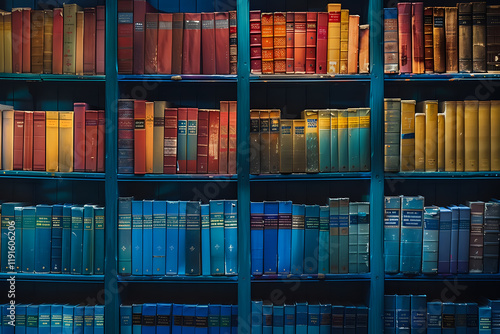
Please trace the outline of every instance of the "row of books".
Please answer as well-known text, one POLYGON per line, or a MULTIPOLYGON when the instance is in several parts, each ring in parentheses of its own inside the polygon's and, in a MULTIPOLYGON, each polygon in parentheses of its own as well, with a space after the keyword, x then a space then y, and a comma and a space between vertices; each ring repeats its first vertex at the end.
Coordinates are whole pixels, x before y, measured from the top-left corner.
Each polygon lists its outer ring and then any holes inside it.
POLYGON ((329 3, 327 7, 327 12, 285 12, 263 13, 259 10, 250 10, 250 41, 251 73, 260 74, 346 74, 369 73, 369 24, 359 25, 360 15, 349 15, 349 9, 341 9, 341 3, 329 3))
POLYGON ((393 274, 399 273, 408 274, 417 274, 422 273, 427 275, 438 274, 499 273, 499 238, 500 201, 496 200, 489 202, 471 201, 464 205, 444 207, 430 206, 424 207, 424 196, 389 196, 385 198, 384 231, 384 246, 385 268, 386 273, 393 274))
POLYGON ((236 101, 220 101, 220 110, 189 108, 172 108, 164 101, 149 102, 142 100, 123 99, 118 101, 118 173, 133 173, 137 174, 156 173, 174 174, 181 173, 236 174, 236 114, 237 108, 236 101))
POLYGON ((236 334, 238 326, 238 305, 227 305, 213 304, 207 305, 160 303, 155 304, 151 303, 144 304, 120 305, 120 334, 127 334, 137 333, 150 334, 170 334, 191 333, 206 334, 210 333, 231 334, 236 334))
POLYGON ((63 4, 63 8, 36 10, 29 8, 13 8, 11 12, 2 12, 0 16, 0 72, 13 73, 79 74, 92 75, 105 73, 105 6, 82 8, 75 4, 63 4))
POLYGON ((349 202, 349 198, 330 198, 327 206, 294 204, 290 201, 268 202, 251 202, 251 257, 252 261, 251 270, 253 275, 284 274, 314 274, 363 273, 369 272, 370 264, 369 240, 370 228, 370 202, 349 202))
POLYGON ((324 109, 316 110, 308 109, 303 111, 300 119, 280 119, 280 109, 261 110, 253 109, 250 112, 250 174, 256 174, 337 172, 358 171, 370 171, 371 148, 370 143, 370 108, 349 108, 347 109, 324 109))
POLYGON ((119 197, 118 245, 118 263, 120 275, 237 275, 238 270, 237 213, 237 200, 211 200, 209 204, 203 204, 193 201, 135 200, 131 197, 119 197))
POLYGON ((145 1, 122 0, 118 2, 118 73, 127 74, 237 74, 237 26, 236 11, 209 13, 160 13, 145 1))
POLYGON ((384 334, 409 333, 437 334, 446 333, 496 333, 500 328, 500 324, 497 320, 500 315, 500 300, 484 300, 479 303, 473 302, 465 302, 459 303, 435 301, 427 302, 427 295, 384 295, 384 334))
POLYGON ((363 334, 368 333, 368 308, 365 306, 347 306, 327 304, 310 304, 306 302, 299 302, 294 304, 274 305, 270 303, 259 301, 252 301, 251 316, 252 321, 251 334, 278 333, 302 333, 347 334, 363 334))
POLYGON ((417 103, 413 100, 402 100, 398 98, 385 98, 384 102, 385 140, 384 158, 386 171, 444 171, 451 172, 500 171, 500 134, 497 130, 500 126, 500 101, 479 101, 475 100, 457 101, 444 101, 439 103, 435 100, 428 100, 417 103))
POLYGON ((104 274, 105 240, 105 225, 104 208, 94 205, 75 205, 65 204, 26 206, 22 203, 8 202, 1 204, 1 272, 45 273, 62 274, 104 274), (15 235, 15 239, 12 238, 12 231, 15 235))
POLYGON ((0 129, 1 134, 0 138, 1 166, 3 170, 15 170, 61 172, 104 172, 105 158, 105 114, 103 110, 88 110, 87 103, 74 103, 74 111, 21 111, 15 110, 10 106, 1 106, 0 129))
POLYGON ((500 70, 500 29, 498 24, 500 17, 500 5, 486 5, 486 2, 459 3, 452 7, 424 7, 423 2, 407 2, 397 4, 397 8, 384 8, 384 73, 445 73, 493 72, 500 70))
POLYGON ((91 306, 81 305, 39 304, 41 305, 29 304, 2 304, 0 307, 2 311, 1 326, 3 333, 44 333, 65 333, 72 334, 83 333, 104 334, 105 308, 103 305, 97 305, 91 306))

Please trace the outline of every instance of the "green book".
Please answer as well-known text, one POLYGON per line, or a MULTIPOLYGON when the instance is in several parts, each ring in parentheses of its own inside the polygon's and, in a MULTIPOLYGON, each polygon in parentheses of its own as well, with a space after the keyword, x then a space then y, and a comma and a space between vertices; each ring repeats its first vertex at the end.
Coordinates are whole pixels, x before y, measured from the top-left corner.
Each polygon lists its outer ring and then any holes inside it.
POLYGON ((76 4, 63 4, 63 25, 64 23, 63 32, 63 74, 76 74, 76 29, 77 21, 76 16, 77 11, 81 11, 83 9, 76 4))
POLYGON ((260 174, 266 174, 270 173, 270 115, 269 110, 260 110, 260 139, 261 143, 260 148, 260 174))
POLYGON ((280 173, 293 173, 293 133, 292 135, 293 120, 282 119, 280 123, 280 136, 279 140, 280 146, 280 173))
POLYGON ((346 108, 342 110, 338 110, 338 163, 340 172, 345 172, 349 170, 349 166, 348 143, 348 112, 346 108))
POLYGON ((91 205, 84 205, 83 222, 83 249, 82 270, 82 274, 94 274, 94 257, 95 233, 94 235, 95 228, 94 224, 95 206, 91 205))

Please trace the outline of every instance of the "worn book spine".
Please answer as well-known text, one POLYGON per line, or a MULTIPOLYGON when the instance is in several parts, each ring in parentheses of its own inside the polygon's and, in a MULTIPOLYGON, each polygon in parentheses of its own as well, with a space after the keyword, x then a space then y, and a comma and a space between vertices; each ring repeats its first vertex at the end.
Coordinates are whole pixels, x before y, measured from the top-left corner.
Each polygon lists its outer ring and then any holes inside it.
POLYGON ((472 5, 472 58, 473 72, 486 72, 486 2, 473 2, 472 5))
POLYGON ((471 3, 458 3, 458 52, 459 72, 464 73, 462 72, 468 73, 472 71, 472 7, 471 3))
POLYGON ((445 22, 444 7, 434 7, 433 14, 433 35, 434 57, 434 72, 438 73, 442 73, 446 71, 446 51, 445 28, 445 22))
POLYGON ((43 59, 43 73, 47 74, 51 74, 52 72, 53 44, 53 18, 54 10, 44 10, 44 36, 43 59))
POLYGON ((412 72, 418 74, 424 73, 425 69, 424 64, 424 11, 423 2, 416 2, 412 4, 412 72))
POLYGON ((412 73, 412 47, 411 24, 411 17, 412 3, 398 3, 398 23, 399 45, 399 65, 400 73, 412 73))
POLYGON ((445 7, 445 28, 446 50, 446 73, 458 73, 458 52, 457 29, 457 22, 458 18, 457 13, 457 7, 445 7))
POLYGON ((399 73, 398 41, 398 15, 397 8, 384 8, 384 73, 399 73))
POLYGON ((45 23, 44 22, 45 15, 43 10, 33 10, 31 17, 31 73, 43 73, 44 65, 44 36, 45 38, 44 27, 45 23))
POLYGON ((424 10, 424 63, 425 73, 433 73, 434 69, 433 46, 433 7, 425 7, 424 10))
POLYGON ((487 13, 486 22, 487 26, 486 39, 487 46, 486 50, 487 66, 487 72, 496 71, 500 71, 500 5, 488 5, 487 8, 487 13))

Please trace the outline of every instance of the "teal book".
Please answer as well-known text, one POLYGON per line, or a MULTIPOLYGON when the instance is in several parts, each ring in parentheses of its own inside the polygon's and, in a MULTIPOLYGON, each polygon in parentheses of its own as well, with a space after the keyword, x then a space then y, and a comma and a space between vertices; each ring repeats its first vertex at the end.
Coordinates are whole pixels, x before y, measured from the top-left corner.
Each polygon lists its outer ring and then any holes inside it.
POLYGON ((178 249, 179 223, 178 219, 179 209, 179 201, 167 201, 166 234, 166 275, 176 275, 178 272, 178 249))
POLYGON ((339 250, 338 254, 339 260, 338 262, 339 266, 339 274, 345 274, 349 272, 349 198, 340 198, 339 201, 339 250))
POLYGON ((187 135, 188 128, 187 119, 187 108, 178 108, 177 127, 177 157, 178 163, 177 167, 178 173, 186 173, 187 169, 187 135))
POLYGON ((76 305, 74 311, 74 321, 73 326, 74 334, 83 334, 84 318, 85 306, 81 305, 76 305))
POLYGON ((273 334, 283 334, 284 332, 284 306, 282 305, 274 305, 273 308, 272 314, 273 318, 272 322, 273 328, 273 334))
POLYGON ((104 313, 105 309, 104 305, 95 305, 94 308, 94 334, 104 334, 104 313))
POLYGON ((62 223, 63 209, 63 205, 57 204, 52 206, 51 229, 51 267, 50 269, 51 273, 61 273, 62 239, 62 223))
POLYGON ((348 247, 349 251, 348 258, 348 264, 349 262, 348 271, 350 273, 359 273, 358 264, 358 203, 351 202, 349 205, 349 225, 348 232, 349 230, 348 243, 348 247))
POLYGON ((84 208, 79 206, 73 206, 71 210, 72 213, 71 226, 71 274, 82 274, 82 264, 83 256, 82 258, 83 240, 83 218, 84 208))
POLYGON ((51 239, 51 227, 52 207, 49 205, 42 205, 40 204, 36 206, 35 236, 35 272, 40 273, 50 273, 50 261, 51 239))
POLYGON ((490 307, 488 306, 479 306, 478 308, 479 330, 478 334, 491 334, 492 332, 492 311, 490 307))
POLYGON ((384 295, 384 313, 383 317, 384 321, 384 334, 395 334, 396 329, 396 325, 395 320, 396 320, 395 309, 396 295, 384 295))
POLYGON ((292 201, 279 201, 278 228, 278 274, 289 274, 291 269, 291 252, 290 245, 291 247, 292 221, 292 201))
POLYGON ((186 226, 187 222, 186 209, 187 201, 179 201, 179 214, 178 218, 179 226, 178 255, 178 269, 177 267, 178 274, 183 275, 185 274, 186 269, 186 226))
POLYGON ((455 325, 456 333, 459 334, 466 334, 467 332, 467 304, 465 303, 456 303, 455 306, 455 325))
POLYGON ((301 303, 296 303, 296 334, 307 334, 308 324, 308 303, 306 302, 299 302, 301 303))
POLYGON ((358 249, 357 251, 358 255, 358 273, 368 273, 370 270, 370 203, 366 202, 359 202, 357 206, 358 206, 358 249))
POLYGON ((318 130, 319 152, 319 172, 331 172, 331 129, 330 110, 326 109, 327 110, 319 110, 318 115, 318 130))
POLYGON ((359 161, 360 171, 365 172, 370 171, 371 167, 371 135, 370 128, 371 124, 370 119, 370 108, 358 108, 359 120, 359 161))
MULTIPOLYGON (((63 334, 72 334, 74 329, 74 318, 75 306, 63 305, 63 319, 62 317, 63 325, 63 334)), ((127 312, 122 312, 122 305, 120 308, 120 315, 122 319, 122 324, 124 323, 125 313, 127 312)), ((130 308, 130 315, 128 318, 131 327, 131 322, 132 314, 131 305, 127 307, 130 308)), ((126 331, 122 331, 122 333, 126 333, 126 331)), ((131 330, 129 333, 131 334, 131 330)))
POLYGON ((291 248, 291 274, 303 274, 304 270, 304 266, 303 262, 304 256, 304 235, 305 213, 305 205, 301 204, 292 204, 292 225, 291 248))
POLYGON ((438 258, 439 236, 439 207, 435 206, 431 206, 427 207, 424 207, 424 220, 423 233, 422 256, 422 273, 427 275, 432 274, 437 274, 438 270, 438 258))
POLYGON ((94 268, 94 264, 95 234, 95 206, 91 205, 84 205, 83 226, 83 248, 82 271, 83 274, 93 274, 94 268))
POLYGON ((158 303, 157 306, 157 320, 156 329, 158 334, 170 334, 170 330, 172 325, 172 304, 168 303, 158 303))
POLYGON ((38 305, 38 333, 41 334, 47 334, 51 333, 51 306, 48 304, 40 304, 42 305, 38 305))
POLYGON ((224 253, 225 248, 224 237, 224 200, 210 200, 210 234, 211 242, 210 253, 211 275, 224 275, 224 270, 225 266, 224 261, 224 253))
POLYGON ((132 272, 132 230, 131 232, 132 224, 132 197, 120 197, 118 207, 118 216, 119 214, 118 225, 118 272, 123 275, 130 275, 132 272))
POLYGON ((418 334, 426 334, 426 319, 427 321, 426 313, 427 309, 426 296, 424 295, 411 295, 410 301, 411 319, 410 321, 411 333, 418 334))
POLYGON ((339 110, 335 109, 330 109, 330 123, 331 127, 330 138, 330 149, 331 147, 330 156, 331 162, 330 164, 331 172, 339 172, 339 165, 338 163, 339 159, 338 148, 339 150, 338 135, 338 116, 339 110))
POLYGON ((15 333, 18 334, 25 334, 26 332, 26 317, 27 309, 28 305, 24 304, 17 304, 15 310, 15 314, 16 318, 15 325, 15 333))
POLYGON ((36 207, 23 207, 23 218, 22 251, 22 272, 29 273, 33 273, 35 269, 35 237, 36 207))
POLYGON ((16 244, 15 253, 15 270, 8 270, 10 271, 22 272, 22 239, 23 225, 22 227, 23 221, 23 207, 15 207, 14 211, 15 231, 15 235, 16 239, 15 240, 16 244))
POLYGON ((34 334, 38 333, 39 317, 39 306, 37 305, 28 305, 26 315, 26 334, 34 334))
POLYGON ((359 125, 359 114, 357 108, 348 108, 348 150, 349 166, 348 170, 352 172, 359 171, 360 169, 360 148, 359 125))
POLYGON ((167 206, 167 202, 163 200, 154 200, 153 203, 153 242, 152 246, 153 256, 153 275, 166 275, 166 224, 167 206))
POLYGON ((340 198, 329 198, 329 208, 330 212, 329 221, 329 256, 330 266, 329 273, 334 274, 339 274, 339 208, 340 198))
POLYGON ((325 274, 329 273, 330 262, 329 261, 329 233, 330 235, 329 226, 329 218, 330 208, 327 206, 320 206, 319 236, 318 261, 318 274, 325 274))
POLYGON ((84 311, 84 334, 94 334, 94 306, 85 306, 84 311))
MULTIPOLYGON (((142 261, 143 257, 143 201, 137 200, 133 200, 132 203, 132 275, 142 275, 143 269, 143 265, 142 261)), ((151 244, 147 246, 151 246, 151 244)))
POLYGON ((368 334, 368 314, 369 312, 368 307, 364 306, 357 306, 356 309, 356 334, 368 334))
POLYGON ((401 250, 400 261, 400 271, 405 274, 417 274, 421 272, 422 236, 424 198, 420 196, 413 197, 407 196, 402 197, 401 214, 402 218, 401 235, 400 237, 401 241, 400 252, 401 250))
POLYGON ((319 246, 319 235, 320 205, 305 205, 305 218, 304 241, 304 274, 318 274, 318 261, 317 250, 319 246))
POLYGON ((185 248, 186 266, 185 275, 201 275, 201 261, 200 257, 201 251, 201 237, 200 202, 189 201, 191 202, 187 202, 186 209, 187 222, 186 229, 186 250, 185 248))
MULTIPOLYGON (((132 334, 132 317, 133 315, 132 310, 132 306, 130 305, 120 305, 120 334, 132 334)), ((72 325, 71 327, 71 332, 63 332, 66 334, 71 334, 73 333, 72 329, 72 325)), ((64 314, 63 316, 63 324, 64 322, 64 314)), ((71 321, 71 326, 73 322, 74 321, 71 321)), ((73 314, 70 315, 73 317, 73 314)))
POLYGON ((319 158, 318 135, 318 111, 314 110, 303 110, 303 118, 306 122, 305 129, 305 133, 306 161, 306 173, 315 173, 319 172, 319 158))
POLYGON ((50 312, 51 316, 51 321, 50 326, 51 330, 51 334, 62 333, 63 317, 63 305, 52 304, 50 312))
POLYGON ((386 196, 384 199, 384 252, 385 272, 389 274, 395 274, 399 273, 400 251, 399 253, 400 241, 400 226, 401 196, 386 196))
POLYGON ((442 307, 442 329, 441 333, 444 334, 455 334, 456 332, 456 326, 455 309, 457 304, 449 302, 443 302, 442 307))
POLYGON ((9 265, 8 257, 9 251, 8 253, 9 231, 9 226, 14 225, 15 227, 15 206, 22 206, 21 203, 13 202, 1 203, 1 249, 0 264, 2 272, 6 272, 13 271, 12 267, 16 264, 9 265))
POLYGON ((271 334, 273 331, 273 305, 271 304, 263 304, 262 307, 262 321, 263 319, 262 332, 264 334, 271 334))
POLYGON ((320 317, 320 305, 308 305, 308 334, 319 334, 320 322, 319 323, 320 317))
POLYGON ((411 327, 411 295, 396 295, 395 309, 396 319, 396 334, 401 334, 410 333, 411 327))
POLYGON ((210 211, 209 204, 200 204, 201 218, 201 268, 203 276, 208 276, 211 274, 210 269, 210 211))
POLYGON ((356 317, 357 311, 355 306, 345 306, 344 311, 344 334, 348 333, 348 334, 352 333, 356 333, 356 317))
POLYGON ((284 314, 285 318, 284 325, 284 334, 295 334, 295 322, 296 324, 295 317, 295 305, 285 304, 284 307, 284 314))
MULTIPOLYGON (((232 309, 231 305, 221 305, 220 328, 220 333, 223 334, 230 334, 231 332, 231 327, 232 309)), ((183 330, 183 334, 185 334, 184 332, 183 330)))
POLYGON ((142 200, 142 235, 143 239, 142 243, 143 247, 142 254, 142 264, 143 266, 142 271, 143 275, 153 275, 153 257, 152 253, 153 235, 153 200, 142 200))
POLYGON ((62 274, 70 274, 71 258, 71 209, 72 206, 67 204, 63 204, 62 231, 62 256, 61 260, 62 274))
POLYGON ((237 200, 225 200, 224 205, 224 227, 225 261, 225 275, 236 275, 238 272, 238 236, 237 229, 238 225, 237 214, 237 200))
POLYGON ((197 152, 198 138, 198 108, 188 108, 187 133, 187 141, 186 146, 187 150, 186 154, 187 160, 187 173, 196 173, 197 152))
POLYGON ((208 333, 211 334, 219 334, 220 330, 220 317, 221 305, 215 304, 211 304, 210 306, 209 304, 208 317, 208 333))
POLYGON ((251 304, 251 333, 254 334, 263 334, 263 331, 262 326, 263 326, 262 301, 252 301, 251 304))
POLYGON ((338 164, 339 168, 338 171, 345 172, 349 170, 349 165, 348 142, 348 113, 347 109, 338 109, 338 137, 337 135, 338 142, 338 164))
POLYGON ((94 267, 94 274, 100 275, 104 275, 105 255, 105 214, 104 207, 96 206, 94 209, 94 226, 95 240, 94 267))

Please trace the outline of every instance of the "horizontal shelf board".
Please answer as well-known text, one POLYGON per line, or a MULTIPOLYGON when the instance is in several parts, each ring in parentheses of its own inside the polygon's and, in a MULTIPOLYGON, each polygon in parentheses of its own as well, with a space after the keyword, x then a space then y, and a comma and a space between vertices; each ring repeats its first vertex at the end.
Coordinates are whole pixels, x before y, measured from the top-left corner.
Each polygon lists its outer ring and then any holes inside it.
POLYGON ((229 283, 234 282, 235 284, 238 280, 238 276, 179 276, 175 275, 157 276, 124 276, 118 275, 118 281, 123 282, 161 282, 180 283, 178 282, 187 283, 229 283))
POLYGON ((151 74, 139 75, 135 74, 129 75, 125 75, 121 74, 123 75, 118 75, 118 81, 127 81, 131 82, 138 81, 145 81, 168 82, 237 82, 237 75, 193 75, 189 74, 177 75, 169 75, 151 74))
POLYGON ((453 274, 445 275, 441 274, 435 275, 417 275, 413 276, 400 274, 392 275, 387 275, 386 273, 385 278, 386 281, 406 281, 410 282, 425 281, 438 281, 449 280, 472 281, 500 281, 500 274, 459 274, 451 275, 453 274))
POLYGON ((351 75, 345 74, 330 75, 326 74, 291 74, 287 75, 273 74, 263 74, 259 75, 255 74, 251 74, 249 77, 250 82, 259 82, 263 83, 272 82, 298 83, 311 82, 330 82, 328 81, 337 82, 368 82, 371 80, 371 76, 368 74, 355 74, 351 75))
POLYGON ((128 174, 118 174, 118 180, 121 181, 166 181, 170 180, 190 182, 209 182, 218 181, 222 182, 226 181, 229 182, 233 182, 237 181, 237 175, 227 174, 146 174, 142 175, 128 174))
POLYGON ((104 275, 78 275, 62 274, 24 273, 12 273, 14 274, 6 273, 0 273, 0 279, 5 280, 11 276, 15 276, 16 281, 29 281, 52 282, 89 282, 104 283, 104 275))
POLYGON ((300 275, 296 274, 282 275, 272 275, 252 276, 252 282, 278 282, 301 281, 307 281, 305 282, 314 281, 353 281, 351 280, 360 281, 370 281, 370 273, 365 274, 304 274, 300 275))
POLYGON ((385 81, 454 81, 473 80, 496 79, 500 79, 500 73, 446 73, 424 74, 408 74, 385 74, 384 77, 385 81))
POLYGON ((28 81, 65 81, 99 81, 103 82, 107 79, 105 75, 76 75, 54 74, 43 74, 21 73, 0 73, 0 80, 5 80, 28 81))
POLYGON ((385 178, 388 179, 500 179, 500 172, 401 172, 399 173, 385 173, 385 178))
POLYGON ((7 178, 13 178, 36 179, 55 179, 78 180, 90 180, 103 181, 105 174, 103 173, 95 173, 73 172, 69 173, 55 172, 33 171, 7 170, 0 170, 0 178, 4 177, 7 178))
POLYGON ((371 176, 371 172, 351 172, 349 173, 320 173, 308 174, 304 173, 290 174, 270 174, 250 175, 250 181, 311 181, 316 180, 320 181, 329 180, 368 180, 371 176))

